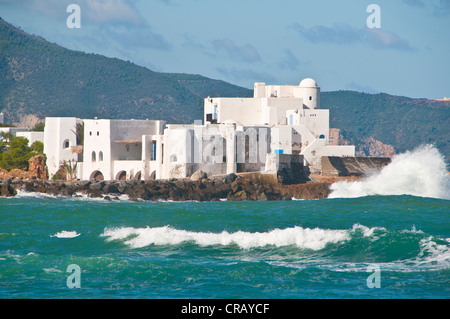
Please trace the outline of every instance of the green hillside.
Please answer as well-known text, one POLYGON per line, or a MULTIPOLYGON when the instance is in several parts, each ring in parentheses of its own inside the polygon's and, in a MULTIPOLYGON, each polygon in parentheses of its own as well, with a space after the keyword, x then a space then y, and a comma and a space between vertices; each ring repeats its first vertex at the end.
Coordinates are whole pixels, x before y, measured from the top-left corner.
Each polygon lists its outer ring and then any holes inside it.
MULTIPOLYGON (((30 35, 0 19, 0 111, 4 111, 8 123, 19 122, 23 115, 33 114, 42 119, 48 116, 73 116, 82 118, 143 119, 161 119, 173 123, 189 123, 196 119, 203 119, 203 97, 249 97, 253 95, 251 90, 233 85, 220 80, 214 80, 200 75, 165 73, 158 73, 132 63, 99 55, 73 51, 51 43, 38 36, 30 35)), ((403 152, 424 143, 434 143, 447 158, 448 163, 450 158, 450 134, 449 130, 450 102, 441 102, 423 99, 415 99, 385 94, 368 94, 351 91, 321 92, 321 107, 330 109, 330 126, 341 129, 344 139, 356 145, 357 150, 361 150, 365 139, 372 137, 383 143, 394 146, 396 152, 403 152)))
POLYGON ((421 144, 435 144, 447 158, 448 163, 450 156, 450 102, 445 102, 423 99, 415 99, 385 94, 369 94, 351 91, 337 91, 335 92, 321 92, 321 108, 330 108, 330 126, 340 128, 346 140, 357 146, 361 145, 361 140, 371 137, 384 143, 394 146, 397 153, 412 149, 421 144))
POLYGON ((132 63, 95 54, 87 54, 66 49, 58 45, 50 43, 39 37, 28 34, 0 19, 0 108, 5 114, 9 122, 18 122, 23 115, 34 114, 41 118, 48 116, 65 116, 110 118, 161 119, 173 123, 188 123, 203 118, 203 97, 212 96, 239 96, 251 94, 250 90, 223 82, 196 75, 158 73, 132 63))

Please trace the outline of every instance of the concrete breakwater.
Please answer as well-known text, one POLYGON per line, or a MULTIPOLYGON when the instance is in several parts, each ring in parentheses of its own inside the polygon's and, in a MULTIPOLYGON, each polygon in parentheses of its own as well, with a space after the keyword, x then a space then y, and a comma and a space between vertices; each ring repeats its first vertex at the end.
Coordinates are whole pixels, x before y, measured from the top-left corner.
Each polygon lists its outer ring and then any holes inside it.
POLYGON ((14 196, 20 191, 42 193, 57 196, 75 197, 84 196, 92 198, 102 198, 106 200, 117 200, 122 195, 127 195, 130 200, 144 200, 155 201, 162 200, 185 201, 216 201, 225 199, 230 201, 251 200, 272 200, 311 199, 326 198, 329 193, 329 187, 332 181, 309 181, 304 183, 287 185, 271 183, 252 175, 246 176, 239 176, 233 173, 219 177, 206 177, 195 180, 187 179, 156 180, 146 181, 93 181, 53 181, 37 179, 17 180, 7 179, 0 182, 0 196, 14 196))

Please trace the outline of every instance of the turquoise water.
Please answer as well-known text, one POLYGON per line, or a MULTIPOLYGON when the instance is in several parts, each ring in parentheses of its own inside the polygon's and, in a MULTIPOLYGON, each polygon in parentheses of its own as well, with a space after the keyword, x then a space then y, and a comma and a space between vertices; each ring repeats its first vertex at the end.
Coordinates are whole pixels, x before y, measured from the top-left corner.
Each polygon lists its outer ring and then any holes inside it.
POLYGON ((283 298, 450 298, 450 200, 406 195, 370 196, 313 200, 258 202, 141 202, 57 198, 32 194, 22 194, 13 198, 0 198, 0 298, 283 298), (76 265, 80 268, 79 288, 69 288, 67 278, 73 274, 67 271, 68 265, 76 265))

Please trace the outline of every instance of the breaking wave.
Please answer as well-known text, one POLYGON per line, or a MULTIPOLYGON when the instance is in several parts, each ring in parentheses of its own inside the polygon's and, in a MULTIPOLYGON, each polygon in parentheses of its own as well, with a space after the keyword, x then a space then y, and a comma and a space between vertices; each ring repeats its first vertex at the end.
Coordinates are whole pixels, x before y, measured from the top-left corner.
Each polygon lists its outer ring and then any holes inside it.
POLYGON ((271 253, 264 254, 263 260, 259 260, 262 255, 257 255, 258 261, 264 261, 274 265, 298 268, 303 268, 312 266, 324 269, 329 268, 334 271, 366 271, 368 265, 378 264, 385 270, 395 270, 404 272, 446 269, 450 268, 450 238, 441 238, 428 235, 414 227, 410 230, 388 230, 383 227, 369 227, 355 223, 351 229, 339 229, 303 228, 298 226, 282 229, 276 229, 265 232, 253 232, 239 231, 231 233, 224 231, 220 233, 199 232, 176 229, 169 226, 138 228, 131 227, 105 228, 102 237, 107 237, 106 241, 119 241, 133 249, 151 246, 167 246, 193 243, 202 247, 210 247, 236 245, 241 249, 268 248, 271 253), (295 247, 308 255, 299 255, 293 251, 288 254, 282 248, 288 246, 295 247), (368 259, 364 262, 354 262, 353 259, 359 260, 361 255, 366 255, 368 259))
POLYGON ((444 158, 434 146, 430 145, 423 145, 412 151, 405 152, 394 157, 389 165, 385 166, 381 171, 360 181, 349 182, 345 181, 336 182, 330 186, 331 192, 328 198, 343 198, 360 197, 372 195, 407 195, 445 199, 450 199, 450 178, 447 171, 444 158))
POLYGON ((333 230, 316 228, 312 229, 299 227, 297 226, 284 229, 276 229, 266 232, 251 232, 239 231, 232 233, 225 231, 220 233, 200 232, 195 232, 175 229, 169 226, 148 228, 135 228, 131 227, 115 228, 106 229, 102 235, 108 237, 107 241, 116 240, 125 240, 125 244, 133 248, 138 248, 150 245, 175 245, 187 242, 193 242, 198 245, 202 246, 223 245, 238 245, 241 249, 246 249, 271 245, 279 247, 283 246, 294 245, 300 248, 319 250, 324 248, 327 244, 340 242, 350 239, 348 231, 344 230, 333 230))
POLYGON ((65 238, 71 238, 78 237, 80 234, 75 231, 68 231, 64 230, 56 233, 50 237, 65 238))

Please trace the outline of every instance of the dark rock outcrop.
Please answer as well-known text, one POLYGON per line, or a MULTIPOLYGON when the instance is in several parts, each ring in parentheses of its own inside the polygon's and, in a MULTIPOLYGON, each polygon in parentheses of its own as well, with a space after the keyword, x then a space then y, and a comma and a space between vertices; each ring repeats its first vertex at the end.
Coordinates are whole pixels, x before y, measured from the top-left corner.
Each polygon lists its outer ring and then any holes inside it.
POLYGON ((91 198, 103 198, 107 200, 117 199, 121 195, 127 195, 130 200, 156 201, 160 200, 183 201, 210 201, 227 200, 234 201, 279 200, 297 198, 309 199, 324 198, 328 196, 330 183, 322 181, 288 185, 268 183, 264 182, 264 178, 256 178, 252 175, 242 175, 231 174, 222 176, 205 178, 195 180, 187 179, 156 180, 140 181, 129 180, 125 181, 62 181, 44 180, 36 178, 25 180, 17 180, 5 179, 0 184, 0 196, 15 196, 18 189, 28 192, 38 192, 58 196, 76 197, 84 194, 91 198))

